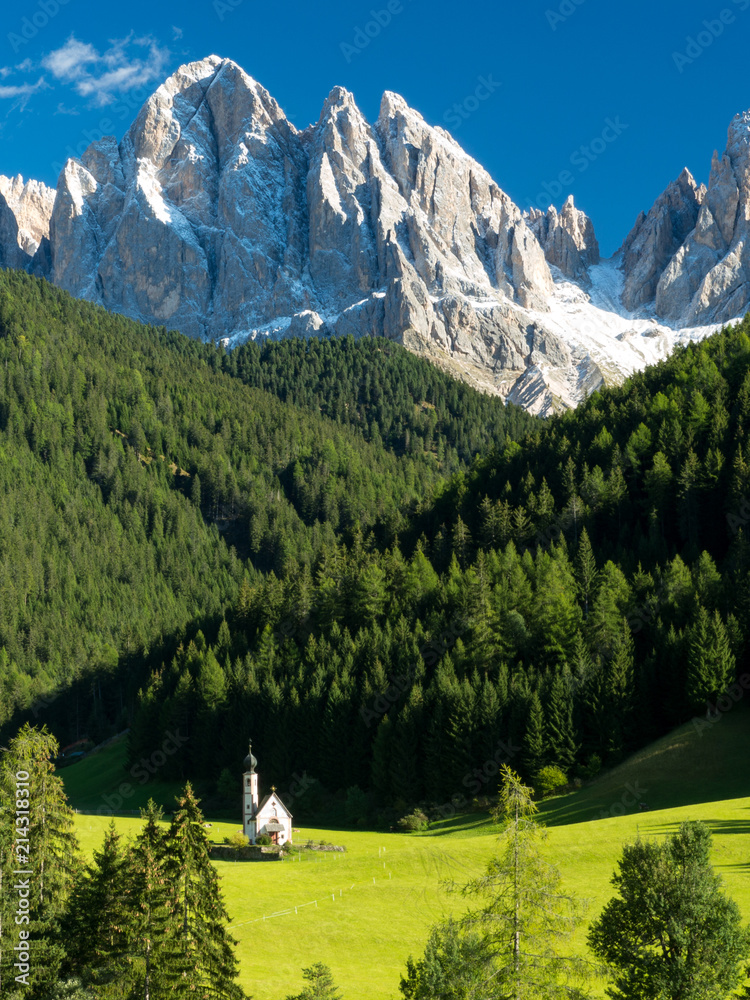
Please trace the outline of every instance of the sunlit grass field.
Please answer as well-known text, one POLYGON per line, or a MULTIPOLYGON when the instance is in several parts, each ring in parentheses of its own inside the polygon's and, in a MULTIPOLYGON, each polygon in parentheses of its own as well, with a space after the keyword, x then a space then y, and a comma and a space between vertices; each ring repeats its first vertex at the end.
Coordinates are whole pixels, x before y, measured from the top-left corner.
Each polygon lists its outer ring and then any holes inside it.
MULTIPOLYGON (((276 863, 217 862, 241 962, 243 987, 258 1000, 281 1000, 302 988, 301 969, 319 960, 331 966, 345 1000, 389 1000, 398 996, 398 984, 408 955, 420 953, 431 925, 466 905, 461 895, 447 891, 445 883, 462 884, 479 871, 496 848, 498 832, 485 814, 455 818, 421 835, 301 830, 296 841, 325 840, 347 847, 346 854, 310 854, 276 863)), ((746 917, 750 919, 750 781, 747 764, 750 747, 750 715, 740 705, 707 731, 687 725, 579 792, 544 803, 541 816, 548 825, 548 858, 559 866, 569 890, 589 901, 589 918, 595 917, 612 893, 609 881, 623 843, 640 836, 663 836, 687 819, 703 819, 714 831, 714 863, 746 917), (640 812, 622 802, 634 798, 627 786, 641 794, 650 811, 640 812)), ((111 766, 93 757, 62 772, 74 805, 84 796, 93 812, 96 794, 101 795, 121 780, 122 759, 111 766)), ((81 813, 77 818, 78 836, 87 854, 100 843, 109 817, 81 813)), ((125 836, 136 834, 141 820, 123 815, 115 820, 125 836)), ((214 823, 208 834, 218 842, 237 828, 239 824, 214 823)), ((572 944, 577 951, 585 952, 585 926, 572 944)))

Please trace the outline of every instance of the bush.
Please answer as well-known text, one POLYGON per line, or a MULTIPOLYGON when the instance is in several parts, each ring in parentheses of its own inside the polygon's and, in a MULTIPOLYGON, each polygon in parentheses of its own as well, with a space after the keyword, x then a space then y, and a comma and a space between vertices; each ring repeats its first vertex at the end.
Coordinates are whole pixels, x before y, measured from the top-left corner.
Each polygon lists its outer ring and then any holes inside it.
POLYGON ((262 834, 256 838, 256 845, 261 846, 271 846, 273 842, 270 836, 266 834, 262 834))
POLYGON ((429 820, 426 814, 421 809, 415 809, 413 812, 401 818, 397 824, 400 828, 409 832, 417 832, 429 829, 429 820))
POLYGON ((558 766, 550 765, 541 769, 537 774, 534 781, 534 787, 536 792, 540 797, 544 798, 552 794, 559 789, 568 786, 568 776, 558 766))
POLYGON ((246 848, 249 844, 249 840, 242 830, 238 830, 230 836, 226 842, 231 846, 235 848, 246 848))

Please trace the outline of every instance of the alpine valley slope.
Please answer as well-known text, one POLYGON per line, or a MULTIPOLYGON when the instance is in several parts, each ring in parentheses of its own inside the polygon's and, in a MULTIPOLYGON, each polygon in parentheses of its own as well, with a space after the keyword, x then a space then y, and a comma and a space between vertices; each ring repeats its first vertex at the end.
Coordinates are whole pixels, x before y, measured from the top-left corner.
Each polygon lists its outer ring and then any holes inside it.
POLYGON ((34 226, 29 224, 29 196, 21 208, 22 181, 0 178, 0 266, 25 267, 70 292, 142 321, 233 345, 249 338, 324 335, 384 335, 427 357, 464 380, 542 414, 579 403, 590 391, 667 356, 677 343, 700 338, 748 310, 750 292, 750 111, 732 121, 726 155, 715 158, 708 190, 685 171, 639 220, 616 256, 602 261, 591 221, 568 200, 561 211, 524 213, 444 129, 431 126, 398 95, 385 93, 377 122, 369 125, 346 90, 337 87, 326 100, 319 122, 299 132, 273 98, 234 62, 214 56, 181 67, 147 101, 121 143, 107 136, 65 164, 53 203, 40 184, 33 191, 34 226))

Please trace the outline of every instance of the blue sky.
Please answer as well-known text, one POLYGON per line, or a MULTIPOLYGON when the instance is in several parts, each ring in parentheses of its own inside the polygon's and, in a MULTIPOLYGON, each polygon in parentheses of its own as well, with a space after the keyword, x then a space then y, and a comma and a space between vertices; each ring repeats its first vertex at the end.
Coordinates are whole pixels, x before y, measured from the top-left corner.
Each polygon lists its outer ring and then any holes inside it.
POLYGON ((270 90, 298 128, 318 118, 325 97, 337 83, 351 90, 368 118, 376 117, 383 90, 397 90, 432 123, 445 125, 522 208, 536 201, 561 203, 569 193, 593 219, 604 251, 611 254, 623 240, 638 215, 686 165, 702 181, 707 181, 713 149, 723 150, 731 116, 750 107, 747 48, 750 37, 750 0, 609 0, 531 0, 447 3, 436 0, 360 0, 320 4, 290 0, 201 0, 192 3, 144 0, 107 4, 85 0, 21 0, 4 16, 0 40, 0 173, 21 174, 55 184, 60 162, 102 131, 122 137, 144 96, 181 63, 213 53, 232 58, 270 90))

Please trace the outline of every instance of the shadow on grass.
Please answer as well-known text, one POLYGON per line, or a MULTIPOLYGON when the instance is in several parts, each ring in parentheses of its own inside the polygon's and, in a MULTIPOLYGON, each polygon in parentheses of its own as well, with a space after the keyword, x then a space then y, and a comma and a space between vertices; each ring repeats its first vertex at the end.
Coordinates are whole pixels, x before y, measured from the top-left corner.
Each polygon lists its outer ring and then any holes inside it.
MULTIPOLYGON (((551 827, 637 814, 643 804, 650 812, 750 796, 750 774, 745 766, 750 748, 749 705, 739 704, 710 725, 702 720, 690 722, 636 753, 588 786, 576 792, 540 804, 540 821, 551 827)), ((746 832, 735 829, 730 832, 746 832)))
MULTIPOLYGON (((746 835, 750 834, 750 816, 746 819, 728 820, 702 820, 710 830, 713 835, 746 835)), ((664 835, 672 834, 678 831, 681 825, 678 821, 653 827, 651 832, 664 835)))
POLYGON ((486 813, 465 813, 431 823, 429 829, 416 836, 425 837, 437 837, 458 834, 465 834, 473 831, 475 835, 490 835, 494 833, 499 833, 500 829, 486 813))

